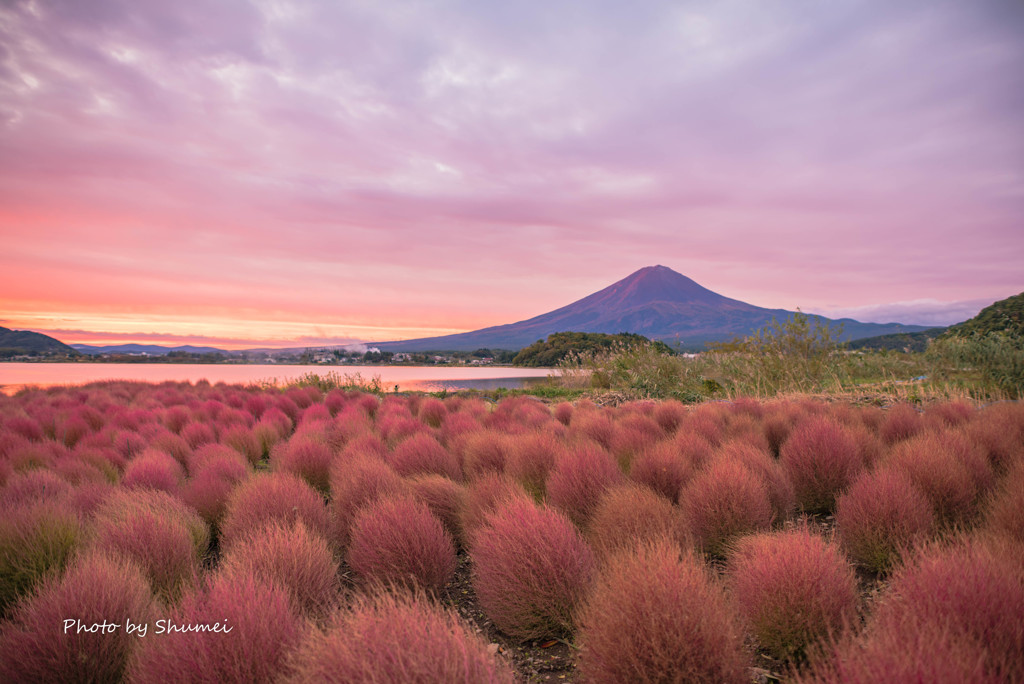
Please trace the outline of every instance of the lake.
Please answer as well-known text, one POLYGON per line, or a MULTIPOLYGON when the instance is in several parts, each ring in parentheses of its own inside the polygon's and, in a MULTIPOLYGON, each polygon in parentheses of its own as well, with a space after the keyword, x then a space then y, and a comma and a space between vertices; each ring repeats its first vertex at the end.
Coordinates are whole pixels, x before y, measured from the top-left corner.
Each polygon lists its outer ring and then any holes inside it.
POLYGON ((299 365, 146 364, 64 363, 0 363, 0 392, 11 394, 26 386, 77 385, 106 380, 126 380, 150 382, 207 380, 211 383, 245 384, 264 381, 289 382, 307 373, 349 375, 359 374, 366 382, 378 375, 385 391, 394 391, 396 384, 400 391, 432 391, 467 389, 487 390, 501 388, 517 389, 540 381, 553 373, 551 369, 475 366, 471 367, 419 366, 343 366, 299 365))

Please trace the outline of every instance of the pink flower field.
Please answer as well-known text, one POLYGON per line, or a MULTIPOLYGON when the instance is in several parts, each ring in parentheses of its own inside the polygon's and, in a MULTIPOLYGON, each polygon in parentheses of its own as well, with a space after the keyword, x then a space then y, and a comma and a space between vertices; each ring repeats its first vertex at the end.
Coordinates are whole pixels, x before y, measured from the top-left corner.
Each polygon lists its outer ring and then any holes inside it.
POLYGON ((589 400, 551 404, 523 395, 495 401, 473 394, 442 397, 212 384, 111 382, 0 395, 0 682, 310 682, 765 682, 1024 682, 1024 404, 859 406, 808 399, 720 402, 691 406, 672 401, 597 406, 589 400))

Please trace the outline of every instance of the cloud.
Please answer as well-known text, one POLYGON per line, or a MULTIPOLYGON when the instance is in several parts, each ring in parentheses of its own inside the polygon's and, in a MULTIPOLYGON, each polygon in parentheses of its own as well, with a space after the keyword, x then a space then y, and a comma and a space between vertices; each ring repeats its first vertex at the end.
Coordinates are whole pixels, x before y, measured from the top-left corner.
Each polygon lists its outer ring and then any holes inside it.
POLYGON ((995 299, 986 299, 946 302, 930 299, 916 300, 847 308, 825 309, 818 309, 814 312, 834 318, 848 317, 859 321, 882 323, 896 322, 907 324, 942 327, 959 323, 974 317, 984 308, 994 303, 995 299))

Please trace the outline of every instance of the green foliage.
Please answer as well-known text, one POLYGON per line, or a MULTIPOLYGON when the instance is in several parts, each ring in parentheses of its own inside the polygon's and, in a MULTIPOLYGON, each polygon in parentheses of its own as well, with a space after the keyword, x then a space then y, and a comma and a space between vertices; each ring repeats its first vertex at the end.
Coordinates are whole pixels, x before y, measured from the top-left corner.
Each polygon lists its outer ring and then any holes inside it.
POLYGON ((866 350, 912 352, 924 352, 933 341, 946 331, 946 328, 933 328, 924 331, 909 333, 899 333, 859 339, 847 342, 847 348, 851 350, 866 350))
MULTIPOLYGON (((293 387, 315 387, 324 392, 336 389, 360 391, 380 394, 384 392, 380 376, 376 375, 369 379, 364 379, 360 373, 348 374, 342 374, 332 371, 321 374, 308 372, 285 384, 282 389, 293 387)), ((253 383, 264 389, 282 387, 274 380, 266 380, 253 383)))
POLYGON ((654 398, 673 397, 683 399, 690 399, 701 396, 705 380, 696 373, 696 366, 674 353, 661 343, 629 344, 619 342, 611 348, 572 354, 559 365, 563 383, 569 386, 583 386, 603 390, 619 391, 636 398, 654 398))
POLYGON ((842 355, 838 340, 842 328, 831 328, 823 319, 806 315, 798 310, 792 317, 781 322, 775 320, 749 337, 710 346, 719 368, 716 378, 724 377, 734 388, 750 394, 767 395, 788 391, 807 392, 823 390, 839 377, 842 355))
POLYGON ((546 341, 539 340, 533 344, 521 350, 512 360, 513 365, 533 367, 555 367, 573 355, 582 355, 610 350, 619 346, 626 347, 652 345, 664 354, 672 354, 671 348, 659 341, 652 341, 641 335, 630 333, 615 334, 575 332, 560 332, 549 335, 546 341))
POLYGON ((997 302, 985 308, 974 318, 951 327, 946 333, 945 338, 960 337, 967 337, 992 333, 1004 333, 1012 338, 1024 339, 1024 292, 997 302))
POLYGON ((1001 391, 1016 400, 1024 396, 1024 337, 1008 332, 991 332, 968 335, 956 335, 941 339, 932 344, 927 353, 927 357, 934 365, 936 375, 949 376, 957 370, 973 371, 979 375, 985 389, 1001 391))

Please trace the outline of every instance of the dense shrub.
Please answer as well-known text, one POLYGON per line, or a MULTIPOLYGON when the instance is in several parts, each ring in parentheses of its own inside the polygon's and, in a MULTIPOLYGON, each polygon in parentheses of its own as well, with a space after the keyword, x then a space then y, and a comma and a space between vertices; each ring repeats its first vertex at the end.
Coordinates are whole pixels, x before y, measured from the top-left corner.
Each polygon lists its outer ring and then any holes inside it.
POLYGON ((615 555, 598 577, 580 613, 578 639, 581 644, 579 664, 582 679, 588 682, 615 684, 622 682, 746 682, 746 660, 735 614, 699 559, 681 553, 675 545, 663 542, 644 546, 632 553, 615 555))
POLYGON ((331 472, 330 531, 329 538, 336 549, 343 550, 348 546, 351 523, 359 509, 380 497, 393 495, 403 492, 407 485, 397 473, 386 463, 372 456, 361 455, 350 458, 341 457, 334 462, 331 472))
POLYGON ((29 592, 40 580, 50 574, 60 574, 79 545, 82 535, 82 526, 75 512, 67 504, 51 501, 42 501, 5 510, 0 518, 0 618, 17 599, 29 592))
POLYGON ((365 582, 397 585, 420 589, 439 594, 454 575, 456 558, 453 540, 440 522, 425 504, 412 498, 399 497, 379 499, 358 511, 352 521, 348 551, 346 557, 349 565, 365 582))
POLYGON ((419 406, 418 415, 421 421, 434 428, 440 428, 448 413, 443 401, 432 397, 424 400, 419 406))
POLYGON ((571 448, 560 456, 550 474, 547 483, 547 498, 550 503, 568 515, 570 519, 582 528, 585 527, 602 493, 610 487, 624 482, 625 478, 614 459, 608 452, 594 445, 584 443, 571 448))
POLYGON ((145 490, 115 492, 96 511, 92 544, 101 550, 132 559, 145 571, 155 592, 164 599, 176 600, 185 588, 195 583, 209 543, 209 531, 204 521, 183 503, 164 492, 145 490))
POLYGON ((271 465, 274 470, 291 473, 305 480, 308 484, 324 494, 330 491, 330 468, 335 453, 328 444, 314 437, 296 433, 291 439, 276 446, 271 453, 271 465))
POLYGON ((653 412, 652 416, 661 428, 667 433, 674 433, 684 423, 687 413, 686 407, 680 402, 673 400, 665 400, 657 404, 653 412))
POLYGON ((883 461, 883 466, 899 470, 906 474, 929 500, 942 523, 948 525, 967 521, 977 513, 981 492, 976 475, 972 474, 968 461, 963 460, 957 450, 938 433, 928 432, 897 443, 883 461))
POLYGON ((761 647, 778 659, 802 659, 811 647, 854 618, 857 605, 857 583, 852 569, 837 547, 802 528, 784 532, 758 534, 740 539, 730 554, 727 573, 733 597, 761 647))
POLYGON ((775 520, 786 520, 792 513, 796 504, 795 489, 786 470, 779 461, 771 457, 766 447, 759 447, 746 442, 730 440, 722 444, 716 452, 716 457, 735 461, 744 465, 748 470, 761 478, 765 485, 775 520))
POLYGON ((408 488, 414 498, 427 505, 434 516, 438 518, 455 541, 462 540, 461 517, 465 493, 463 486, 443 476, 434 474, 426 474, 412 477, 407 480, 408 488))
POLYGON ((560 455, 565 450, 553 434, 547 431, 542 431, 524 435, 511 440, 506 467, 506 472, 522 484, 524 488, 537 498, 543 497, 549 475, 560 455))
POLYGON ((818 658, 803 681, 828 682, 839 681, 860 684, 885 681, 1011 682, 1024 680, 1024 625, 1019 618, 1024 612, 1024 574, 1019 558, 1019 548, 965 540, 948 548, 934 545, 922 549, 897 572, 885 594, 880 598, 863 632, 848 634, 818 658))
POLYGON ((9 622, 0 629, 0 675, 8 682, 116 682, 120 680, 133 651, 144 640, 126 630, 127 621, 137 624, 149 622, 155 614, 150 588, 141 571, 133 564, 111 559, 99 554, 88 554, 72 564, 62 578, 53 577, 42 585, 37 592, 17 606, 9 622), (117 624, 121 628, 104 633, 94 625, 117 624))
POLYGON ((9 477, 0 494, 0 509, 8 508, 39 501, 56 501, 67 499, 72 491, 72 486, 65 480, 50 470, 34 469, 23 473, 15 473, 9 477))
POLYGON ((124 487, 129 488, 149 489, 171 493, 176 493, 180 487, 184 478, 184 471, 180 463, 167 453, 154 449, 148 449, 141 454, 130 460, 126 465, 121 482, 124 487))
POLYGON ((221 443, 233 449, 244 456, 250 464, 255 465, 264 455, 264 447, 253 428, 239 425, 235 425, 224 430, 221 435, 221 443))
POLYGON ((373 684, 384 682, 400 682, 408 684, 433 684, 439 682, 471 682, 483 684, 511 684, 516 681, 512 671, 488 652, 486 642, 472 632, 455 613, 437 606, 425 598, 406 594, 379 593, 358 599, 352 606, 336 615, 326 631, 315 631, 308 634, 290 660, 291 670, 288 681, 296 684, 316 681, 373 684))
POLYGON ((261 579, 286 589, 292 599, 296 612, 313 616, 324 614, 336 603, 340 589, 338 573, 339 568, 325 539, 309 530, 299 521, 292 525, 275 523, 255 531, 235 543, 221 559, 220 570, 226 573, 251 573, 261 579))
POLYGON ((528 492, 517 481, 508 476, 490 472, 470 482, 465 491, 460 512, 460 526, 462 533, 462 544, 467 545, 471 544, 472 536, 483 524, 487 516, 497 508, 513 498, 529 498, 528 492))
POLYGON ((462 479, 462 470, 457 455, 446 449, 429 434, 419 433, 408 438, 396 445, 387 460, 397 473, 404 476, 427 473, 439 474, 457 481, 462 479))
POLYGON ((463 456, 463 468, 467 478, 473 478, 487 472, 504 472, 511 448, 518 438, 514 439, 507 435, 493 430, 479 430, 465 435, 461 440, 461 444, 463 456))
POLYGON ((221 525, 221 545, 226 548, 237 539, 259 528, 274 522, 293 523, 300 519, 311 531, 326 537, 328 533, 328 513, 322 497, 304 481, 288 473, 261 473, 249 478, 234 488, 228 501, 221 525))
POLYGON ((630 479, 649 488, 672 502, 676 501, 682 487, 692 474, 694 469, 692 461, 671 442, 662 442, 642 452, 633 460, 629 474, 630 479))
POLYGON ((769 528, 772 521, 772 510, 767 490, 762 480, 739 462, 729 459, 717 459, 700 471, 680 492, 679 502, 694 538, 704 551, 711 555, 723 555, 729 543, 740 536, 769 528))
POLYGON ((126 677, 127 681, 140 684, 155 682, 171 684, 238 682, 274 682, 283 670, 284 658, 297 643, 302 633, 303 623, 294 610, 287 591, 251 572, 232 571, 217 573, 208 585, 185 596, 178 608, 160 615, 164 633, 156 633, 160 623, 154 621, 146 638, 136 639, 139 645, 126 677), (218 633, 182 630, 189 625, 220 625, 224 631, 218 633))
POLYGON ((914 436, 924 429, 924 422, 920 414, 910 404, 897 404, 889 409, 879 428, 880 435, 885 442, 890 445, 914 436))
POLYGON ((934 526, 934 516, 930 502, 902 471, 884 467, 871 472, 863 474, 855 481, 848 491, 837 499, 836 516, 839 536, 844 549, 855 562, 873 572, 886 572, 895 566, 903 550, 911 547, 929 536, 934 526))
POLYGON ((690 541, 686 522, 679 510, 668 501, 644 486, 633 484, 625 484, 608 489, 602 496, 588 525, 587 537, 596 557, 603 561, 617 552, 631 549, 644 542, 665 539, 674 542, 682 549, 688 548, 690 541))
POLYGON ((853 481, 864 465, 857 442, 846 427, 825 416, 806 419, 797 425, 781 448, 780 458, 793 484, 798 505, 807 512, 829 512, 833 510, 835 497, 853 481))
POLYGON ((191 421, 184 426, 180 431, 180 435, 191 448, 195 449, 205 444, 216 442, 217 438, 216 432, 211 425, 204 422, 191 421))
POLYGON ((593 568, 592 552, 573 524, 561 514, 521 497, 506 501, 490 514, 472 539, 473 583, 482 609, 500 630, 513 637, 524 639, 564 634, 571 630, 574 611, 582 599, 590 581, 593 568))

